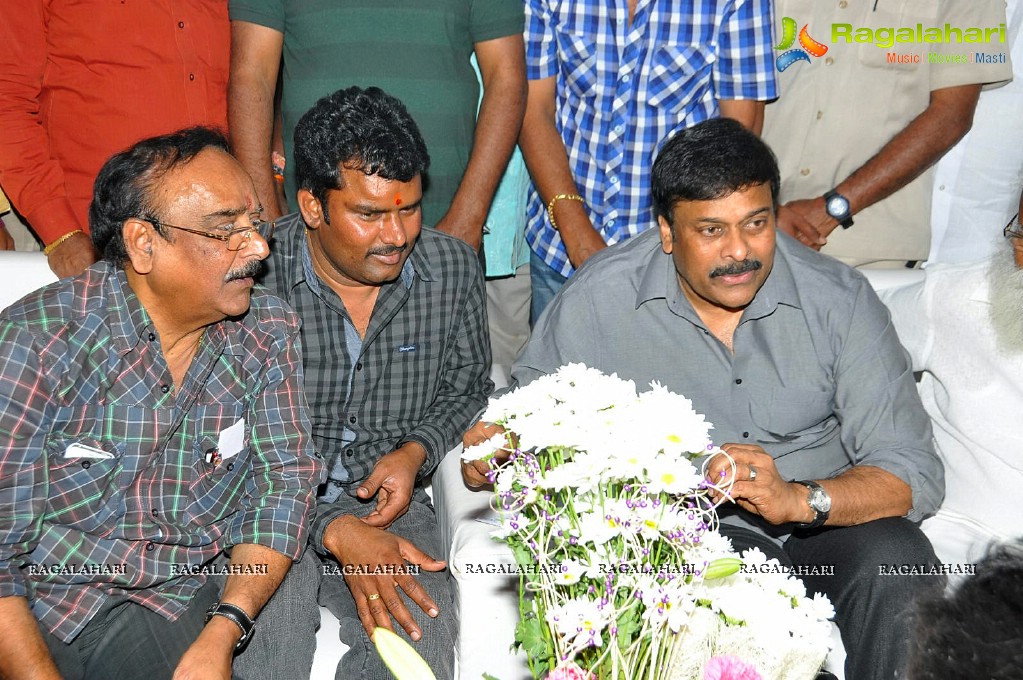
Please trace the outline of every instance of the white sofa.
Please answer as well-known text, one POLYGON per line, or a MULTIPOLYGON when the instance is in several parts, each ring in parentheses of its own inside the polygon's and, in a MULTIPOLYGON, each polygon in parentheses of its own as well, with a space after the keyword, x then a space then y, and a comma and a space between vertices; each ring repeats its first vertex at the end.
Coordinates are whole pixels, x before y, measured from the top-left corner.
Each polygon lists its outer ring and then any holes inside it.
MULTIPOLYGON (((49 268, 45 256, 39 252, 20 252, 0 251, 0 311, 31 291, 58 280, 49 268)), ((334 677, 336 666, 346 648, 340 641, 338 635, 339 626, 336 618, 325 609, 321 609, 321 627, 317 634, 317 653, 314 661, 312 677, 318 680, 330 680, 334 677)))
MULTIPOLYGON (((459 465, 460 449, 448 454, 433 478, 432 491, 445 542, 450 549, 446 556, 457 587, 460 610, 460 634, 456 662, 460 678, 478 680, 486 672, 502 680, 526 680, 531 677, 523 654, 513 655, 509 649, 514 639, 514 629, 518 617, 517 576, 484 573, 488 565, 511 565, 515 562, 507 546, 490 539, 492 513, 489 506, 490 494, 470 491, 462 484, 459 465)), ((0 310, 32 290, 55 280, 42 253, 0 252, 0 310)), ((345 648, 339 641, 337 620, 323 608, 312 675, 313 680, 328 680, 334 677, 335 667, 345 648)), ((873 270, 865 272, 876 289, 911 283, 924 277, 921 270, 873 270)), ((836 649, 825 666, 840 678, 844 654, 835 628, 836 649)))

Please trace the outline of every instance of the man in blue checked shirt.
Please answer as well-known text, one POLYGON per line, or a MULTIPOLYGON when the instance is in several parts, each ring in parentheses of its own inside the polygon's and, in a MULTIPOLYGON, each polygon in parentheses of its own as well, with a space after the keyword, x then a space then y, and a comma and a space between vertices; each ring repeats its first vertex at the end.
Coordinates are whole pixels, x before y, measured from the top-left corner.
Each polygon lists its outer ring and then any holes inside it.
POLYGON ((322 465, 313 455, 301 384, 298 317, 278 299, 252 286, 269 250, 252 181, 229 152, 226 137, 210 129, 195 128, 143 141, 111 158, 99 173, 90 212, 91 237, 103 260, 81 274, 41 288, 0 313, 0 621, 0 677, 44 679, 228 679, 248 638, 273 635, 253 622, 304 547, 322 465))
POLYGON ((650 202, 650 170, 661 143, 679 130, 719 115, 733 118, 760 134, 764 102, 777 96, 772 45, 770 0, 581 0, 577 2, 526 0, 527 109, 519 142, 533 182, 529 197, 527 239, 531 247, 532 305, 531 316, 533 323, 571 274, 594 253, 656 225, 650 202))

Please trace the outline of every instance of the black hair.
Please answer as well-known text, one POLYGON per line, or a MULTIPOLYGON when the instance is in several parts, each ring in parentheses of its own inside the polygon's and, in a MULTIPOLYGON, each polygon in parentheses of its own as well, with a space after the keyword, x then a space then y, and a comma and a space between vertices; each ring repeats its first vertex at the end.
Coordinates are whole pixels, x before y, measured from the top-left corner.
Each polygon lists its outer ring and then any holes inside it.
POLYGON ((766 143, 735 120, 727 118, 714 118, 680 131, 666 142, 656 158, 652 172, 652 192, 655 215, 664 218, 671 225, 673 206, 679 201, 704 201, 718 199, 749 187, 770 183, 773 203, 777 203, 780 180, 778 165, 774 155, 766 143))
MULTIPOLYGON (((229 144, 225 135, 217 129, 199 126, 141 140, 129 148, 114 155, 105 162, 96 179, 89 214, 90 233, 94 246, 104 259, 115 264, 122 264, 128 257, 123 235, 123 226, 126 220, 135 217, 154 218, 153 189, 159 179, 168 172, 189 162, 208 147, 229 153, 229 144)), ((166 236, 159 226, 154 226, 160 234, 166 236)))
POLYGON ((385 179, 407 182, 426 171, 430 161, 425 143, 417 126, 403 104, 377 87, 366 88, 350 87, 321 98, 299 121, 294 134, 294 163, 298 188, 310 191, 320 202, 325 219, 329 222, 327 210, 327 190, 343 188, 340 167, 363 171, 367 175, 377 175, 385 179))
POLYGON ((916 624, 907 677, 913 680, 970 680, 977 678, 996 680, 1015 680, 1021 677, 1023 666, 1023 543, 1018 540, 993 548, 986 557, 975 565, 975 573, 964 581, 953 594, 947 597, 927 600, 918 605, 915 612, 916 624))

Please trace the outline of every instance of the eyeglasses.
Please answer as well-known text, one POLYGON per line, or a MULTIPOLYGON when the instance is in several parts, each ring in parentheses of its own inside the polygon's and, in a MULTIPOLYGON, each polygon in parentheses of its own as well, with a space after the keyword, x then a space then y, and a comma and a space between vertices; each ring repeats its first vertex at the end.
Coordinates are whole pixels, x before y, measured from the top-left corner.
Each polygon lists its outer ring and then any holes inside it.
POLYGON ((258 218, 252 219, 250 226, 242 227, 236 227, 232 225, 216 228, 212 231, 202 230, 179 226, 160 221, 154 218, 139 217, 137 218, 151 223, 158 229, 166 227, 226 242, 228 251, 238 251, 244 248, 251 240, 253 232, 258 232, 268 243, 271 239, 277 224, 273 221, 265 221, 258 218))
POLYGON ((1007 238, 1016 238, 1023 239, 1023 227, 1019 220, 1019 214, 1017 213, 1008 223, 1003 230, 1003 236, 1007 238))

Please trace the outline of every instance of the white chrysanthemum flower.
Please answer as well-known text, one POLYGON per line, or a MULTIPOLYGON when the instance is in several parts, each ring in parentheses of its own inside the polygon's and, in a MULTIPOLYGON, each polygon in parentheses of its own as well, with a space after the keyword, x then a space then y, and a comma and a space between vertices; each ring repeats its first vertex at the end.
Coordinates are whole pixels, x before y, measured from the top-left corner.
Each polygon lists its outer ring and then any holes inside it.
POLYGON ((658 455, 649 459, 645 465, 646 473, 646 484, 651 493, 657 494, 662 492, 675 495, 680 495, 694 489, 704 480, 693 465, 687 460, 677 460, 665 455, 658 455))
POLYGON ((833 605, 828 597, 820 593, 814 593, 813 597, 805 599, 808 606, 808 616, 821 621, 827 621, 833 619, 835 615, 835 611, 833 605))
POLYGON ((578 582, 589 569, 589 565, 578 560, 574 559, 565 559, 560 564, 560 570, 553 579, 556 585, 573 585, 578 582))
POLYGON ((651 445, 668 454, 675 456, 687 453, 702 453, 711 443, 708 432, 713 428, 703 415, 697 413, 692 407, 692 402, 683 396, 672 392, 657 382, 652 382, 650 390, 639 394, 639 403, 646 421, 655 426, 645 430, 651 445))
POLYGON ((507 446, 507 441, 504 433, 500 433, 492 436, 486 440, 477 444, 464 449, 462 453, 461 459, 466 462, 490 458, 499 451, 505 450, 507 446))
POLYGON ((609 622, 610 609, 606 610, 602 609, 599 602, 583 598, 568 599, 562 604, 551 607, 546 614, 546 619, 556 633, 564 637, 570 646, 576 647, 603 646, 603 640, 601 633, 609 622))

